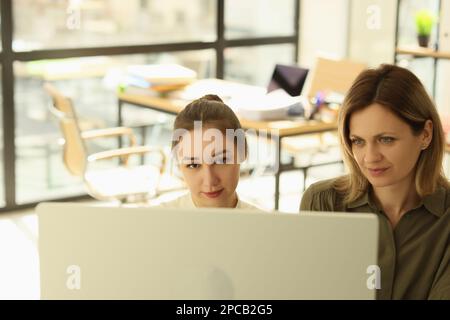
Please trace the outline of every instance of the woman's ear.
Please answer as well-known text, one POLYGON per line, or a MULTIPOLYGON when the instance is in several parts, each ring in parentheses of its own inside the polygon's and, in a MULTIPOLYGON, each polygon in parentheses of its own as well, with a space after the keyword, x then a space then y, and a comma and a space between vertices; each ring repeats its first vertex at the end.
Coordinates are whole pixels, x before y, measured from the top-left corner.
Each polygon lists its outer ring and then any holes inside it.
POLYGON ((433 123, 431 120, 427 120, 425 123, 423 131, 421 135, 422 137, 422 147, 421 147, 423 150, 427 148, 431 143, 433 136, 433 123))

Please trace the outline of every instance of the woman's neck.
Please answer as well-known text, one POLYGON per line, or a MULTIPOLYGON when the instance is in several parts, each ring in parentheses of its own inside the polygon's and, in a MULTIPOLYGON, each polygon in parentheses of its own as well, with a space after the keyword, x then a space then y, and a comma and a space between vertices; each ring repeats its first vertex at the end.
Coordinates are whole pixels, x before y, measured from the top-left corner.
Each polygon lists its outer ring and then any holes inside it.
POLYGON ((231 205, 229 206, 232 208, 236 208, 238 203, 238 197, 236 192, 235 192, 233 197, 232 198, 230 202, 231 205))
POLYGON ((420 202, 420 198, 416 190, 413 177, 413 176, 405 179, 397 184, 390 186, 377 188, 373 188, 375 200, 379 204, 390 221, 392 226, 395 227, 405 213, 417 207, 420 202))

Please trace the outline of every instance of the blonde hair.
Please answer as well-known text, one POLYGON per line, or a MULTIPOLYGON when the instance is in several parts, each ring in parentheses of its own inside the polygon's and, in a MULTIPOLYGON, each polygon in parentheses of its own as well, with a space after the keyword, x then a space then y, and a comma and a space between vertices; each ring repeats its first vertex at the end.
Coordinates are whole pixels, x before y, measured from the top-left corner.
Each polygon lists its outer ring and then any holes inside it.
POLYGON ((421 152, 416 164, 415 187, 419 196, 423 197, 434 192, 439 185, 449 188, 450 185, 443 172, 442 165, 445 147, 445 138, 439 115, 433 102, 418 78, 409 70, 393 65, 384 64, 376 69, 369 69, 362 72, 355 81, 347 94, 339 113, 338 128, 344 161, 349 170, 349 174, 337 179, 334 184, 335 189, 344 196, 344 203, 347 204, 357 199, 368 190, 369 182, 360 170, 352 152, 352 147, 349 135, 349 124, 351 116, 355 111, 361 110, 375 103, 383 106, 392 112, 409 125, 414 135, 419 135, 423 131, 426 120, 431 120, 433 124, 432 140, 429 146, 421 152))

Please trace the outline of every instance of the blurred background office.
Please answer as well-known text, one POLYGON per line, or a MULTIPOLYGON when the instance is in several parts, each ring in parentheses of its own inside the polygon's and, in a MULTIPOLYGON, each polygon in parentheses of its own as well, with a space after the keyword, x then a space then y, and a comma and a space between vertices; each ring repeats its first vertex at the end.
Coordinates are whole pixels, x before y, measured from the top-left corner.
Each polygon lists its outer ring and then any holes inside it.
MULTIPOLYGON (((450 93, 447 88, 450 77, 450 0, 194 0, 188 1, 169 0, 1 0, 1 42, 0 65, 1 69, 0 130, 1 135, 0 200, 1 211, 31 207, 44 200, 75 199, 86 195, 82 180, 70 175, 64 166, 60 130, 47 111, 49 100, 42 87, 45 82, 51 82, 72 99, 85 129, 115 126, 117 122, 117 87, 108 81, 121 66, 137 64, 176 63, 196 71, 198 78, 219 78, 262 87, 267 86, 276 64, 295 65, 311 69, 319 56, 335 59, 347 59, 373 66, 383 63, 397 63, 414 71, 434 98, 444 120, 450 116, 450 93), (414 14, 424 9, 436 16, 427 48, 418 48, 414 14)), ((164 147, 170 144, 171 116, 148 110, 126 107, 123 122, 138 132, 140 127, 157 122, 168 123, 159 129, 159 139, 154 139, 149 129, 147 143, 164 147)), ((302 187, 302 172, 288 172, 281 177, 280 208, 290 212, 298 210, 302 187)), ((273 178, 269 175, 243 181, 239 190, 264 207, 272 207, 273 178), (254 188, 255 183, 267 185, 263 190, 254 188)), ((341 174, 343 170, 340 164, 310 170, 306 184, 341 174)), ((116 146, 117 141, 111 140, 92 147, 97 150, 116 146)))

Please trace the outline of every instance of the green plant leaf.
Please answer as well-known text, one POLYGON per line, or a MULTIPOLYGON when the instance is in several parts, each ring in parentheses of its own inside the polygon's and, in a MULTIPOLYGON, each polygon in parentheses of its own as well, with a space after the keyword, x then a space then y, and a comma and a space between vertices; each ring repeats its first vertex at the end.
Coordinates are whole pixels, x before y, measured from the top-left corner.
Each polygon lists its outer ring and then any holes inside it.
POLYGON ((416 30, 419 35, 428 36, 431 34, 433 27, 437 20, 436 16, 430 11, 424 9, 417 12, 416 12, 415 16, 416 30))

